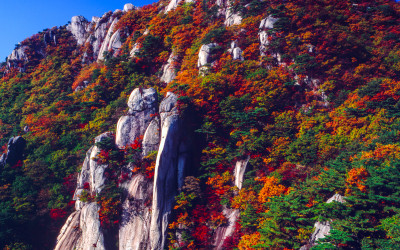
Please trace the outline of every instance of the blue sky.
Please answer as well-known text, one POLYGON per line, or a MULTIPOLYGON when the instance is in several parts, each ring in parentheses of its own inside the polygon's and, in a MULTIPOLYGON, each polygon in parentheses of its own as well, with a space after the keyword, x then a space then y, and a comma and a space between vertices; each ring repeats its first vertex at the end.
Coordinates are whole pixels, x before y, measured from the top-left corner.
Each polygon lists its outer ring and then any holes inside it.
POLYGON ((90 21, 92 16, 100 16, 109 10, 113 11, 117 9, 123 9, 124 4, 129 2, 136 6, 142 6, 157 1, 155 0, 137 0, 133 1, 125 0, 71 0, 65 1, 55 0, 0 0, 0 21, 1 25, 0 40, 0 62, 3 62, 7 56, 11 53, 17 43, 39 32, 46 28, 50 28, 67 24, 71 17, 77 15, 82 15, 90 21))

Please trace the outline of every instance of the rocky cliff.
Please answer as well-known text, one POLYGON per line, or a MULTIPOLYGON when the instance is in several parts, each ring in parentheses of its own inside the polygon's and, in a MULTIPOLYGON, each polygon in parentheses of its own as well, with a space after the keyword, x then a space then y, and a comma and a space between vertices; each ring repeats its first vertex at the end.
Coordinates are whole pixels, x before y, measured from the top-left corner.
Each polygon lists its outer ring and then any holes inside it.
MULTIPOLYGON (((115 145, 121 148, 127 147, 138 140, 142 140, 143 150, 142 158, 147 156, 151 152, 158 150, 154 176, 154 181, 147 178, 142 174, 133 174, 120 185, 124 193, 122 202, 121 220, 118 231, 119 249, 164 249, 167 236, 167 229, 172 209, 178 190, 182 186, 188 159, 191 155, 190 148, 190 141, 177 110, 177 96, 169 92, 157 109, 157 93, 153 88, 143 89, 137 88, 131 94, 128 101, 129 110, 127 116, 122 116, 117 124, 115 145), (159 109, 160 116, 155 115, 159 109)), ((96 158, 101 151, 97 146, 93 146, 88 152, 77 181, 77 186, 74 197, 76 201, 75 207, 77 211, 69 216, 58 237, 56 249, 74 248, 79 249, 105 249, 104 232, 100 225, 99 212, 100 207, 94 202, 83 201, 81 197, 84 191, 94 195, 99 194, 108 180, 104 172, 108 166, 97 162, 96 158), (85 190, 85 184, 89 186, 89 190, 85 190)), ((100 142, 106 138, 113 138, 112 133, 108 132, 95 138, 96 143, 100 142)), ((129 169, 130 165, 124 166, 129 169)))

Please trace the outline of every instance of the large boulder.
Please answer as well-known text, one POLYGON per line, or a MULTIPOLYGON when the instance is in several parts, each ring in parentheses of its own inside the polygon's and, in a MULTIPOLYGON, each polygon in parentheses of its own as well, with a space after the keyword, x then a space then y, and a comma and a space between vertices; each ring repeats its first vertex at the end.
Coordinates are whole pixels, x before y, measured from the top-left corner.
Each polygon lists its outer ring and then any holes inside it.
POLYGON ((242 18, 240 14, 239 13, 235 13, 230 9, 232 8, 228 7, 225 12, 225 19, 224 23, 227 27, 235 25, 240 25, 242 21, 242 18))
POLYGON ((159 145, 160 141, 160 119, 156 116, 150 123, 145 132, 142 143, 143 155, 144 156, 148 155, 150 152, 158 150, 159 145))
POLYGON ((72 16, 71 23, 67 26, 67 30, 69 30, 72 34, 76 40, 78 45, 83 45, 87 38, 87 36, 88 30, 87 30, 89 22, 82 16, 74 16, 73 18, 72 16))
POLYGON ((198 57, 198 61, 197 65, 199 69, 200 68, 206 66, 211 63, 212 63, 211 57, 213 48, 215 48, 219 45, 215 43, 208 43, 210 44, 206 44, 202 45, 199 51, 198 57))
POLYGON ((123 10, 124 12, 128 12, 128 11, 136 9, 136 7, 131 3, 127 3, 126 5, 125 3, 123 10))
POLYGON ((232 41, 231 44, 230 49, 227 51, 232 55, 232 59, 234 60, 238 60, 242 61, 244 60, 243 53, 243 52, 239 46, 237 41, 232 41))
POLYGON ((117 126, 116 135, 116 145, 119 147, 123 147, 133 143, 138 137, 143 136, 150 123, 154 118, 153 116, 157 111, 156 107, 157 103, 157 93, 155 89, 151 88, 146 89, 142 89, 136 88, 131 94, 129 98, 128 103, 129 110, 127 115, 121 117, 118 122, 117 126))
POLYGON ((261 22, 259 28, 260 30, 267 29, 272 29, 274 28, 274 24, 279 20, 279 18, 275 18, 271 15, 266 18, 261 20, 261 22))

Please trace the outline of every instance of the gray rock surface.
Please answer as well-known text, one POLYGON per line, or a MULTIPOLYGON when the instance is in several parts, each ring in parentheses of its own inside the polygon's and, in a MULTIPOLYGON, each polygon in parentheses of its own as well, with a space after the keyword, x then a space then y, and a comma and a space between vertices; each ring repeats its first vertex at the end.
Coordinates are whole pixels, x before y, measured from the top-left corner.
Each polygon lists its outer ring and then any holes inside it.
POLYGON ((247 155, 246 159, 240 160, 236 162, 234 171, 235 181, 235 186, 237 186, 240 190, 242 187, 242 185, 244 180, 244 176, 250 157, 248 156, 247 155))
POLYGON ((199 51, 198 57, 198 61, 197 66, 200 68, 206 66, 211 63, 211 59, 212 49, 218 46, 216 43, 209 43, 211 44, 206 44, 202 45, 199 51))
POLYGON ((230 7, 228 7, 225 12, 225 19, 224 23, 227 27, 235 25, 240 25, 242 21, 242 18, 239 13, 233 13, 230 7))
POLYGON ((150 232, 150 237, 151 249, 164 249, 167 237, 167 229, 176 195, 179 187, 183 182, 184 170, 187 159, 187 144, 182 143, 182 139, 187 138, 183 135, 184 131, 176 106, 177 100, 177 96, 169 92, 164 100, 160 103, 161 131, 161 139, 156 162, 153 191, 152 214, 150 232))
POLYGON ((235 230, 235 224, 239 217, 240 213, 241 212, 237 209, 232 209, 224 208, 223 211, 224 216, 228 219, 228 222, 226 226, 218 227, 215 232, 215 237, 213 241, 213 244, 214 248, 212 248, 218 250, 220 249, 224 249, 223 246, 225 239, 233 234, 235 230))
POLYGON ((61 230, 58 237, 57 238, 57 244, 54 250, 75 249, 81 244, 81 240, 82 232, 79 226, 80 226, 80 215, 81 211, 76 211, 70 215, 61 230))
MULTIPOLYGON (((82 166, 81 171, 78 175, 77 180, 77 185, 73 198, 76 202, 75 203, 75 210, 79 210, 84 206, 84 202, 80 201, 79 197, 84 189, 85 182, 86 183, 90 183, 91 175, 90 169, 91 155, 94 146, 93 146, 87 151, 86 156, 84 162, 82 166)), ((90 190, 91 193, 94 190, 90 190)))
POLYGON ((80 221, 80 227, 82 231, 81 245, 77 247, 77 249, 88 250, 105 250, 104 240, 104 236, 100 224, 99 216, 98 212, 100 208, 97 202, 92 202, 82 208, 81 212, 80 221))
POLYGON ((134 10, 135 8, 135 7, 132 3, 128 3, 124 5, 123 11, 127 12, 131 10, 134 10))
POLYGON ((104 52, 106 52, 110 50, 110 49, 114 49, 118 50, 121 46, 120 35, 118 31, 114 32, 115 25, 117 24, 118 20, 117 18, 111 18, 112 20, 111 26, 108 28, 107 35, 106 35, 99 51, 97 61, 101 61, 104 60, 104 52))
POLYGON ((145 250, 150 248, 149 238, 151 214, 151 207, 150 202, 152 195, 152 182, 146 179, 144 175, 139 174, 132 177, 132 178, 127 185, 127 196, 122 206, 121 224, 119 232, 119 249, 145 250))
POLYGON ((232 41, 231 44, 230 49, 227 51, 232 55, 232 59, 235 60, 239 60, 243 61, 244 59, 243 55, 243 51, 239 48, 237 41, 232 41))
POLYGON ((8 60, 17 61, 27 61, 28 59, 26 54, 25 53, 26 48, 27 50, 27 46, 19 46, 18 48, 14 49, 10 55, 8 56, 8 60))
POLYGON ((157 103, 157 93, 155 89, 151 88, 145 89, 137 88, 132 91, 132 92, 129 97, 128 102, 129 111, 130 113, 143 111, 147 109, 154 109, 157 103))
POLYGON ((100 51, 105 38, 108 32, 108 29, 111 25, 114 19, 112 16, 111 12, 109 12, 104 14, 101 18, 95 17, 92 20, 92 24, 91 28, 93 31, 92 30, 92 35, 86 40, 92 44, 93 52, 93 58, 98 59, 100 55, 100 51))
POLYGON ((272 29, 274 28, 274 24, 279 20, 279 18, 275 18, 271 15, 266 18, 261 20, 261 22, 259 28, 259 29, 263 30, 261 29, 272 29))
MULTIPOLYGON (((273 39, 274 35, 268 35, 267 29, 268 30, 272 29, 274 28, 274 24, 280 19, 278 18, 274 18, 274 17, 270 15, 264 19, 262 19, 260 23, 258 37, 259 35, 260 45, 260 54, 265 57, 267 48, 268 47, 270 43, 270 39, 273 39)), ((276 53, 272 55, 278 60, 278 63, 280 63, 280 53, 276 53), (277 55, 279 55, 279 59, 278 57, 277 55)))
MULTIPOLYGON (((104 175, 105 169, 109 166, 104 164, 99 164, 96 160, 97 155, 100 153, 100 149, 96 146, 93 146, 90 156, 89 164, 90 178, 89 176, 90 190, 91 192, 96 194, 100 193, 106 183, 106 178, 104 175)), ((96 143, 101 141, 106 138, 112 138, 113 134, 110 132, 106 132, 96 137, 95 140, 96 143)))
POLYGON ((116 145, 119 147, 123 147, 133 143, 138 136, 143 136, 148 126, 153 119, 152 115, 156 113, 157 96, 157 92, 152 88, 146 89, 142 89, 136 88, 131 94, 128 101, 129 112, 126 116, 122 116, 119 120, 117 125, 116 136, 116 145))
POLYGON ((71 23, 67 26, 67 30, 69 30, 73 35, 76 40, 78 45, 83 45, 87 38, 89 23, 83 16, 74 16, 73 18, 72 16, 71 23))
MULTIPOLYGON (((330 234, 331 227, 330 222, 331 221, 326 221, 322 222, 318 221, 313 225, 315 229, 311 236, 308 244, 304 246, 303 246, 299 249, 306 250, 307 250, 316 245, 317 245, 317 241, 324 238, 328 235, 330 234)), ((346 202, 343 196, 339 194, 335 194, 330 198, 325 203, 338 202, 342 203, 346 202)))
POLYGON ((162 81, 166 83, 170 83, 171 81, 175 79, 176 75, 176 69, 175 65, 174 65, 177 59, 177 56, 173 53, 171 53, 167 62, 168 63, 164 65, 162 69, 163 73, 160 79, 162 81))
POLYGON ((158 150, 159 145, 160 141, 160 121, 158 117, 155 117, 150 123, 146 130, 144 135, 142 144, 143 152, 143 156, 147 156, 150 152, 158 150))

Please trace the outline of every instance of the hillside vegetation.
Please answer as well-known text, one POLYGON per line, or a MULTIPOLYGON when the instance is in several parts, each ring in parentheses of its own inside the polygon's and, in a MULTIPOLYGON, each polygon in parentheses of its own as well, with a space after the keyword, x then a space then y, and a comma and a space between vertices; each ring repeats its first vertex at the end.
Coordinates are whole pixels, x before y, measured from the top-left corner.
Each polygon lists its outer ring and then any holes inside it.
MULTIPOLYGON (((93 43, 77 44, 76 39, 66 26, 47 29, 21 42, 26 59, 2 63, 0 71, 0 144, 5 154, 9 137, 22 135, 27 141, 23 160, 13 165, 7 164, 0 170, 0 247, 7 249, 51 249, 55 244, 57 234, 75 205, 72 199, 78 171, 95 137, 103 132, 115 130, 118 118, 127 111, 126 102, 133 89, 153 87, 161 97, 169 91, 177 94, 180 116, 189 121, 190 129, 196 133, 196 160, 176 201, 172 221, 169 225, 169 249, 210 249, 217 228, 228 223, 223 209, 239 209, 240 215, 232 235, 223 241, 223 249, 296 249, 308 244, 316 221, 331 221, 331 233, 311 249, 398 249, 400 240, 400 5, 393 1, 281 0, 237 0, 218 4, 214 1, 199 0, 181 3, 173 10, 164 12, 168 2, 163 1, 128 11, 107 14, 118 18, 113 30, 120 32, 121 48, 108 50, 101 61, 94 56, 93 43), (235 185, 235 162, 249 160, 241 190, 235 185), (168 83, 161 80, 163 68, 171 57, 175 79, 168 83), (242 18, 240 22, 229 26, 222 6, 242 18), (206 65, 198 65, 199 50, 210 44, 216 44, 210 46, 206 65), (345 203, 326 201, 336 194, 344 196, 345 203), (240 57, 234 57, 233 48, 240 48, 240 57), (262 21, 273 24, 261 26, 262 21)), ((113 164, 123 164, 122 157, 114 155, 113 164)), ((146 172, 149 179, 153 173, 146 172)))

